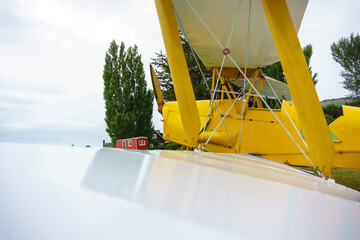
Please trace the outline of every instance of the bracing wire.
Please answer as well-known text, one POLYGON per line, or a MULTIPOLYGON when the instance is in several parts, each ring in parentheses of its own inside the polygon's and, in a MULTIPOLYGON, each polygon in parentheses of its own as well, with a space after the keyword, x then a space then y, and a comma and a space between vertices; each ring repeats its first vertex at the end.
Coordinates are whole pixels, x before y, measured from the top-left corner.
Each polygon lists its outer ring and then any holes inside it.
MULTIPOLYGON (((248 21, 247 36, 246 51, 245 66, 245 76, 247 72, 247 67, 248 53, 249 36, 250 34, 250 28, 251 12, 251 7, 252 1, 250 0, 249 3, 249 12, 248 21)), ((244 82, 245 84, 245 81, 244 82)))
MULTIPOLYGON (((281 121, 276 115, 265 100, 260 94, 256 88, 255 88, 251 82, 246 76, 241 69, 234 60, 231 56, 232 55, 228 54, 231 60, 235 65, 244 77, 246 80, 255 91, 258 96, 265 104, 270 111, 274 116, 276 119, 286 132, 296 145, 309 162, 311 163, 314 168, 316 168, 315 166, 310 159, 297 142, 293 137, 290 132, 289 132, 281 121)), ((321 171, 321 176, 324 177, 323 173, 321 171)))
MULTIPOLYGON (((249 5, 249 15, 248 19, 247 34, 246 50, 245 65, 245 76, 247 72, 247 67, 248 53, 249 37, 250 29, 251 11, 251 0, 250 0, 249 5)), ((242 106, 241 121, 240 128, 239 145, 239 152, 240 154, 242 139, 243 122, 244 120, 244 101, 242 101, 242 106)), ((243 91, 245 91, 246 87, 246 81, 244 81, 243 91)))
POLYGON ((308 147, 306 143, 302 137, 300 133, 295 125, 295 124, 288 113, 285 107, 284 107, 277 94, 268 80, 265 78, 266 81, 272 90, 276 98, 280 104, 281 107, 285 112, 288 118, 292 124, 298 135, 307 149, 308 149, 308 147))
MULTIPOLYGON (((265 100, 260 94, 259 92, 253 85, 246 75, 241 69, 229 53, 226 54, 229 58, 243 76, 246 81, 254 90, 259 98, 264 102, 266 106, 270 111, 289 136, 309 162, 316 168, 312 162, 307 155, 296 141, 291 134, 286 128, 279 118, 276 115, 265 100)), ((197 16, 200 20, 222 49, 226 49, 224 47, 209 27, 194 8, 188 0, 186 0, 189 6, 197 16)), ((223 67, 224 61, 223 62, 220 71, 219 75, 220 76, 223 67)), ((317 172, 323 177, 324 177, 323 173, 321 172, 317 172)), ((219 79, 220 78, 218 77, 216 85, 216 88, 219 80, 219 79)), ((234 101, 235 103, 236 101, 239 97, 234 101)), ((212 101, 214 101, 214 98, 212 98, 212 101)), ((234 105, 231 105, 230 109, 234 105)), ((207 142, 208 142, 210 138, 209 138, 207 142)), ((223 120, 222 118, 221 123, 223 120)))
MULTIPOLYGON (((180 26, 181 30, 189 44, 192 53, 196 63, 199 69, 203 79, 207 87, 211 94, 211 91, 209 87, 204 74, 198 61, 195 53, 187 36, 179 17, 178 16, 176 11, 174 10, 176 16, 180 26)), ((205 123, 204 130, 202 134, 200 142, 198 147, 200 150, 201 143, 203 139, 207 123, 210 116, 211 109, 213 103, 215 107, 220 117, 221 117, 221 114, 219 109, 215 101, 214 102, 214 97, 216 93, 214 90, 214 94, 212 95, 212 99, 210 104, 209 109, 205 123)), ((230 135, 225 123, 223 121, 223 125, 233 147, 236 153, 236 151, 235 146, 230 135)), ((216 84, 215 90, 216 90, 217 88, 219 79, 221 75, 222 68, 225 61, 225 57, 224 55, 223 59, 219 75, 216 84)), ((232 35, 232 31, 231 30, 230 36, 232 35)), ((230 38, 228 42, 229 44, 230 40, 230 38)))
MULTIPOLYGON (((285 112, 288 118, 292 124, 298 135, 307 149, 308 149, 308 147, 305 141, 298 130, 295 124, 288 113, 286 109, 283 105, 275 91, 269 81, 265 78, 266 81, 272 90, 276 98, 280 104, 280 105, 285 112)), ((318 173, 320 175, 321 175, 317 169, 311 161, 311 160, 307 158, 311 164, 318 173)))
MULTIPOLYGON (((205 124, 204 129, 206 129, 206 125, 208 121, 208 119, 210 115, 210 112, 213 102, 216 107, 218 113, 221 117, 221 114, 215 102, 214 101, 214 96, 216 95, 219 78, 220 78, 225 59, 224 57, 221 66, 216 84, 214 93, 212 96, 211 103, 209 109, 208 115, 205 124)), ((214 34, 194 8, 188 0, 186 0, 186 1, 192 10, 193 10, 200 20, 206 27, 211 34, 218 43, 222 46, 220 42, 216 37, 214 34)), ((241 1, 240 0, 234 18, 228 41, 227 46, 229 45, 233 31, 234 30, 237 17, 241 3, 241 1)), ((220 121, 222 122, 231 142, 232 146, 233 147, 235 152, 237 152, 235 146, 229 133, 224 122, 220 121)), ((203 131, 201 139, 199 146, 199 149, 205 132, 205 131, 203 131)), ((204 144, 203 149, 207 143, 211 138, 213 135, 212 133, 211 135, 208 139, 208 141, 204 144)), ((223 56, 226 57, 226 56, 227 55, 223 56)))
POLYGON ((175 9, 174 8, 174 12, 177 19, 179 23, 181 31, 184 34, 185 38, 189 44, 190 48, 191 51, 197 65, 198 69, 199 69, 203 79, 204 83, 206 84, 207 90, 210 90, 210 88, 208 84, 205 76, 201 68, 200 64, 197 59, 195 51, 194 51, 190 42, 185 31, 184 30, 182 23, 175 9))
POLYGON ((235 104, 239 99, 239 97, 242 95, 239 95, 233 102, 232 104, 224 115, 221 119, 221 120, 216 127, 208 139, 204 145, 202 149, 203 150, 206 145, 210 140, 213 135, 224 120, 226 116, 235 104))
POLYGON ((230 42, 235 26, 238 14, 242 0, 240 0, 236 11, 235 14, 231 30, 229 36, 228 41, 226 46, 229 47, 230 42))

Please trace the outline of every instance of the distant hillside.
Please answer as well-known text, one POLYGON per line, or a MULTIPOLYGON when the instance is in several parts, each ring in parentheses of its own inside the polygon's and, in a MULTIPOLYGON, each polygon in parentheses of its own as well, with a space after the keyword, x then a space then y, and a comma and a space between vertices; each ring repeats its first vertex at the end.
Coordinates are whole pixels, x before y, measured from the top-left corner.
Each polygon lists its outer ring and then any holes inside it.
POLYGON ((350 98, 335 98, 331 99, 327 99, 320 102, 322 106, 325 106, 330 104, 334 104, 340 106, 340 105, 344 105, 346 101, 347 102, 350 102, 350 98))

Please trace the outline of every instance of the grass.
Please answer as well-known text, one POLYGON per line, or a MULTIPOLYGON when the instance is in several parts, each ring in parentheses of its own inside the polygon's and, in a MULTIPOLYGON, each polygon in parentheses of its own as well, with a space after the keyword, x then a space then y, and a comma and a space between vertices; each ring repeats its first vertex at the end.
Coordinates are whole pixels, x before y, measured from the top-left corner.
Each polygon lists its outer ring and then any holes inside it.
MULTIPOLYGON (((360 192, 360 169, 356 169, 338 168, 334 168, 331 170, 332 176, 332 177, 335 181, 337 183, 345 186, 349 188, 351 188, 360 192)), ((303 170, 314 172, 314 169, 310 167, 298 166, 292 166, 303 170)))
POLYGON ((356 190, 359 191, 360 191, 360 169, 349 169, 339 168, 336 168, 332 169, 332 178, 336 180, 334 181, 337 183, 356 190))

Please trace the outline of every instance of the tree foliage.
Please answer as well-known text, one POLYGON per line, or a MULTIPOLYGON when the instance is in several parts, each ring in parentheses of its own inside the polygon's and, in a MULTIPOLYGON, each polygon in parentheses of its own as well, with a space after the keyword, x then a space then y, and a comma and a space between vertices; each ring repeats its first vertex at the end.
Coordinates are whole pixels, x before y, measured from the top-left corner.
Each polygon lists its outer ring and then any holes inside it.
POLYGON ((335 118, 339 110, 339 105, 337 105, 333 103, 322 107, 324 112, 324 114, 332 116, 334 118, 335 118))
POLYGON ((326 119, 328 123, 335 118, 336 118, 337 114, 339 110, 339 105, 337 105, 333 103, 322 107, 323 109, 324 114, 326 119))
POLYGON ((360 98, 355 98, 351 99, 349 102, 345 102, 345 105, 351 106, 360 107, 360 98))
MULTIPOLYGON (((281 63, 282 62, 277 62, 273 64, 262 68, 262 72, 263 71, 265 75, 283 82, 286 82, 285 76, 283 70, 281 63)), ((315 86, 318 81, 317 77, 318 75, 318 73, 312 73, 312 68, 310 65, 310 60, 312 56, 313 53, 312 46, 310 43, 303 48, 303 52, 308 66, 309 66, 309 70, 313 80, 315 86)))
POLYGON ((344 79, 343 84, 344 88, 350 91, 352 96, 356 97, 360 97, 360 35, 358 34, 351 33, 349 38, 342 38, 337 42, 331 43, 331 50, 332 56, 335 61, 340 64, 343 70, 340 74, 344 79))
MULTIPOLYGON (((180 33, 180 36, 188 68, 194 91, 195 97, 197 100, 208 99, 210 98, 209 90, 204 82, 203 78, 201 74, 200 69, 201 69, 210 88, 211 84, 212 74, 200 60, 196 54, 194 55, 189 44, 183 34, 180 33), (196 60, 197 60, 201 68, 197 65, 196 60)), ((156 73, 163 93, 164 99, 168 101, 175 101, 176 99, 174 91, 172 79, 168 62, 166 54, 165 55, 161 50, 160 53, 155 53, 157 58, 152 58, 152 64, 155 68, 156 73)))
POLYGON ((104 96, 106 112, 105 113, 105 121, 107 126, 106 130, 114 144, 116 140, 139 136, 145 136, 150 140, 153 132, 152 120, 153 94, 147 87, 143 65, 136 45, 132 46, 125 50, 125 45, 122 41, 120 46, 113 40, 110 45, 105 57, 105 62, 103 74, 104 86, 104 96))
MULTIPOLYGON (((212 73, 208 70, 198 57, 197 55, 192 53, 190 46, 184 35, 180 31, 180 36, 184 51, 194 91, 195 96, 196 100, 209 99, 210 95, 206 85, 203 80, 201 73, 195 59, 196 58, 200 65, 200 67, 204 74, 209 87, 211 86, 212 73)), ((154 65, 157 76, 158 77, 163 94, 165 100, 170 101, 175 101, 176 99, 173 86, 172 79, 166 54, 161 51, 159 53, 155 53, 157 58, 152 58, 152 65, 154 65)), ((281 81, 286 82, 282 67, 280 61, 271 65, 262 68, 263 73, 268 76, 281 81)), ((310 65, 310 60, 313 53, 312 46, 310 43, 303 48, 304 55, 310 71, 314 84, 318 83, 317 73, 312 74, 312 68, 310 65)))

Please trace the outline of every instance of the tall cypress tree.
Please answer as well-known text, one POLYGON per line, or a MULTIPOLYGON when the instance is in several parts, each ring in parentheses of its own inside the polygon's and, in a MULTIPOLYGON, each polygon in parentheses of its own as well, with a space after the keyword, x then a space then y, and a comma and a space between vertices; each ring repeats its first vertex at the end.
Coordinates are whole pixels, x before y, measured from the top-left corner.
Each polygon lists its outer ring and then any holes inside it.
POLYGON ((104 96, 106 112, 105 121, 107 125, 106 130, 114 143, 119 139, 141 136, 146 136, 150 141, 153 132, 152 117, 153 99, 153 95, 152 91, 147 89, 143 64, 141 60, 141 55, 139 55, 137 46, 129 47, 125 52, 125 45, 122 41, 119 47, 113 40, 106 54, 103 74, 104 86, 104 96))
POLYGON ((117 126, 116 121, 117 123, 118 113, 122 111, 121 108, 122 107, 119 103, 122 101, 118 98, 121 98, 122 94, 117 93, 122 90, 119 86, 120 82, 120 76, 118 54, 119 47, 114 40, 110 44, 109 49, 105 57, 105 64, 103 73, 104 87, 104 96, 106 112, 105 113, 105 121, 107 126, 106 131, 108 132, 111 139, 115 138, 115 135, 117 126))

